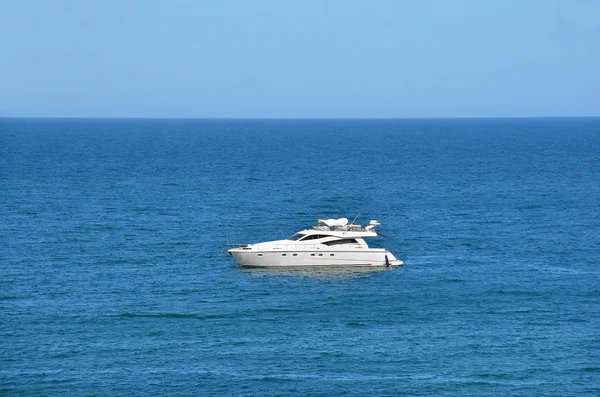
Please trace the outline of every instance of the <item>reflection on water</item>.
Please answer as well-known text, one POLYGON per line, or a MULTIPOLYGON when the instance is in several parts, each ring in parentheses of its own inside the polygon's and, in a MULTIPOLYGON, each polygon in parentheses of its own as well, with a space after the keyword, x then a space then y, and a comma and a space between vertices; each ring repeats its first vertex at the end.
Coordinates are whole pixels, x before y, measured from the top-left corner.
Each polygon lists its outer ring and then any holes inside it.
POLYGON ((253 276, 264 277, 278 276, 299 277, 319 278, 330 279, 346 279, 367 277, 379 272, 392 271, 395 267, 319 267, 297 268, 256 268, 240 267, 239 270, 243 272, 252 274, 253 276))

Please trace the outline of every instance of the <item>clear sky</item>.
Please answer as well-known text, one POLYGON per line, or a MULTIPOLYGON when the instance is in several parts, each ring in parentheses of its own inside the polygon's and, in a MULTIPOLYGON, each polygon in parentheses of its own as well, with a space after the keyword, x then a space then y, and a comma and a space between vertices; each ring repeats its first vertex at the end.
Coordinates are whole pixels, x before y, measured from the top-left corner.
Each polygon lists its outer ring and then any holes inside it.
POLYGON ((107 117, 461 117, 600 116, 600 0, 360 0, 168 0, 0 0, 0 116, 107 117))

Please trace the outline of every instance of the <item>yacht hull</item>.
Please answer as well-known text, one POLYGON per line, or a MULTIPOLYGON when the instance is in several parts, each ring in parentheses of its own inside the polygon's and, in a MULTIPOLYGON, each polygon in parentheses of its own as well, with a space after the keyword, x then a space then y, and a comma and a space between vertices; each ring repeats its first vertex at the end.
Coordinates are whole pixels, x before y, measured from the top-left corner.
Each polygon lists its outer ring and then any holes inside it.
POLYGON ((248 250, 241 248, 227 250, 237 262, 246 267, 261 267, 266 268, 289 267, 380 267, 399 266, 404 265, 402 261, 397 259, 392 253, 384 249, 368 249, 341 251, 311 250, 304 251, 300 250, 287 251, 285 250, 248 250))

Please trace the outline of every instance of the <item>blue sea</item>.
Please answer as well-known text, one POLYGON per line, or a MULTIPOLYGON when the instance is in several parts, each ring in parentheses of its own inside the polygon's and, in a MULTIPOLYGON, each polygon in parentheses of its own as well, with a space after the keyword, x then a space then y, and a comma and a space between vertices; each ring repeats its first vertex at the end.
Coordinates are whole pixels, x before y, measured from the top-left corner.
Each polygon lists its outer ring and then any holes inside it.
POLYGON ((0 396, 600 396, 600 118, 483 119, 283 120, 32 119, 0 118, 0 396), (371 245, 390 249, 406 265, 390 270, 285 270, 243 269, 224 251, 227 243, 246 243, 285 238, 323 218, 356 217, 359 224, 380 220, 379 231, 389 237, 372 239, 371 245))

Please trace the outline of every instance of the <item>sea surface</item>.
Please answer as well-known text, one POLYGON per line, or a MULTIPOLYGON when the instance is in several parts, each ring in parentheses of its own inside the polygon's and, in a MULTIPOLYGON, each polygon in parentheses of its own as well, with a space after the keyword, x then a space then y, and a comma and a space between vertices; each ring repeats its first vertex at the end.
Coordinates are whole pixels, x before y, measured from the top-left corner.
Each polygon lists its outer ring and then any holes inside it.
POLYGON ((0 121, 0 396, 600 396, 600 118, 558 119, 296 120, 4 119, 0 121), (284 238, 322 218, 355 217, 363 225, 376 218, 385 237, 373 239, 372 246, 386 247, 406 263, 404 267, 388 270, 244 270, 224 251, 227 242, 242 243, 284 238))

